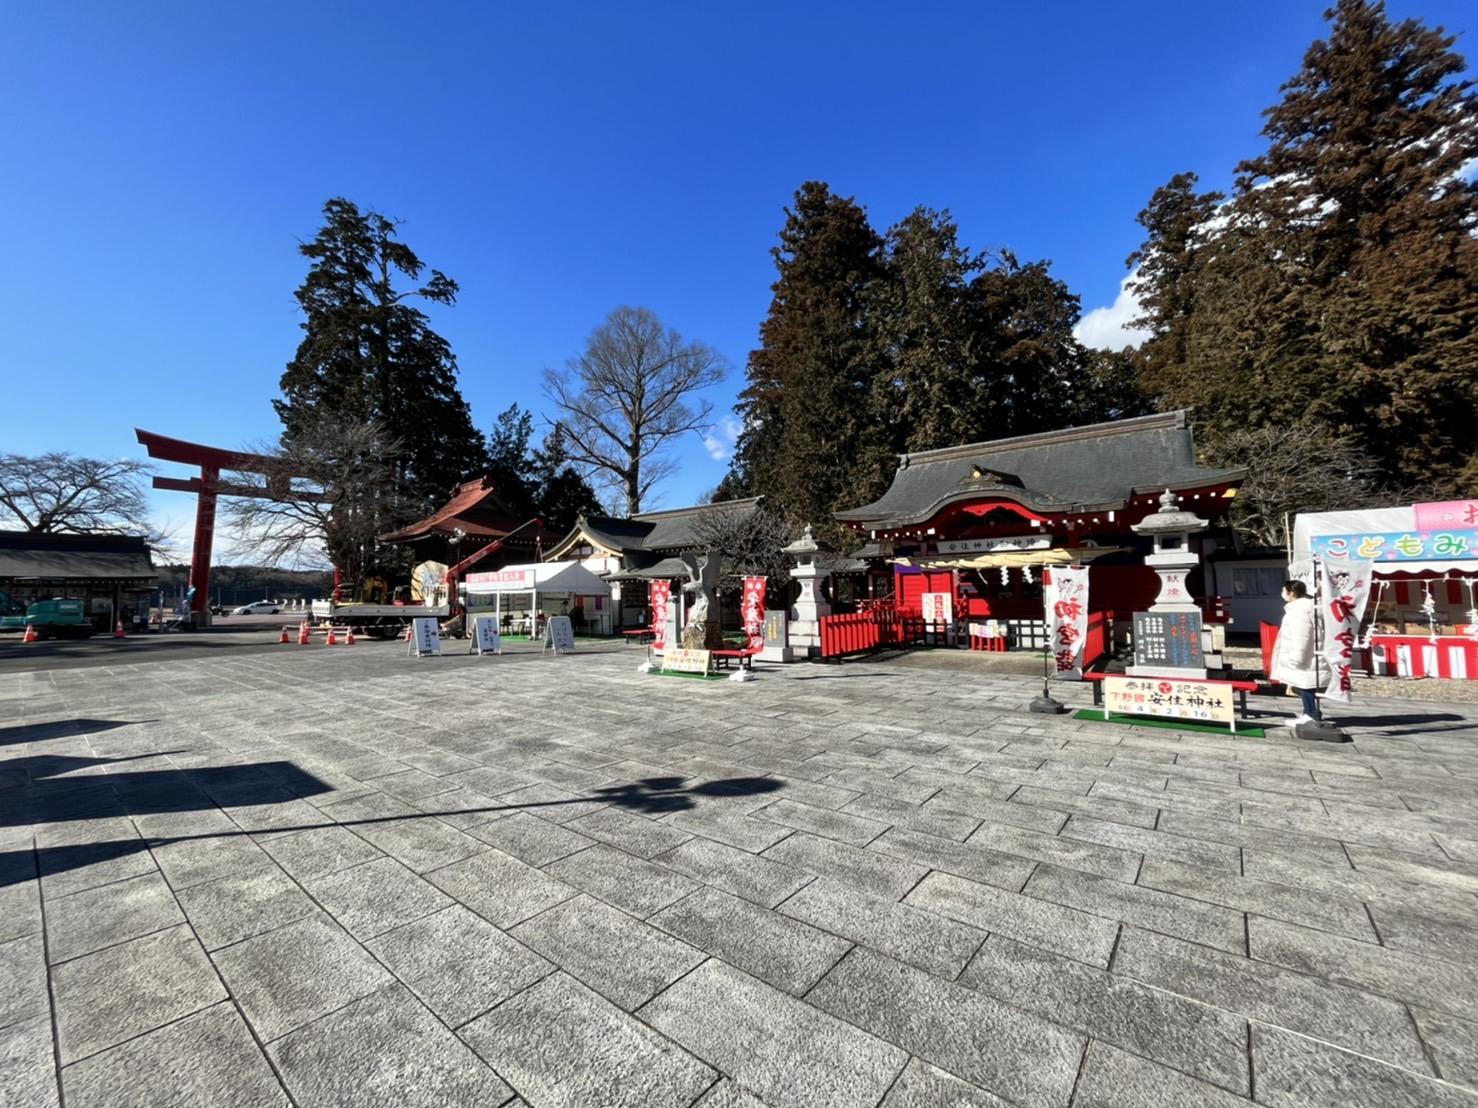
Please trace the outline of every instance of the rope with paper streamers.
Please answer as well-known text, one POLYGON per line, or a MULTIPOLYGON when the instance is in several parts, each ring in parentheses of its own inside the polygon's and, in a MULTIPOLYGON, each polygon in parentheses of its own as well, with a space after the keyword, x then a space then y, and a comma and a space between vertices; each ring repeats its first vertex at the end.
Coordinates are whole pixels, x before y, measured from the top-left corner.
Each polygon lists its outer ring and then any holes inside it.
POLYGON ((1370 649, 1373 644, 1373 636, 1377 625, 1381 599, 1386 587, 1386 582, 1378 579, 1375 583, 1375 596, 1370 615, 1363 638, 1356 644, 1359 649, 1370 649))
POLYGON ((1423 583, 1423 600, 1421 609, 1429 624, 1429 642, 1435 643, 1437 639, 1436 604, 1432 583, 1423 583))

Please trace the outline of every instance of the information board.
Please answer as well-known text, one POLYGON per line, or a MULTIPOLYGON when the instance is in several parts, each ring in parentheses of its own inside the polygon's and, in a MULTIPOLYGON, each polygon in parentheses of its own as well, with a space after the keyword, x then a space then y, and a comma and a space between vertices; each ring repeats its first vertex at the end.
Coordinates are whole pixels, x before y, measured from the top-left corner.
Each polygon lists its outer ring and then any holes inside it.
POLYGON ((556 654, 573 652, 576 647, 571 619, 568 615, 551 616, 546 622, 544 649, 552 648, 556 654))
POLYGON ((1131 677, 1107 674, 1102 681, 1106 716, 1112 713, 1142 715, 1235 725, 1234 689, 1229 685, 1160 677, 1131 677))
POLYGON ((416 656, 437 655, 442 654, 439 629, 439 621, 435 618, 417 618, 412 620, 412 632, 408 647, 407 654, 416 656))
POLYGON ((486 654, 501 654, 501 640, 498 627, 498 618, 495 614, 474 617, 472 641, 469 647, 469 653, 486 654))
POLYGON ((1174 611, 1170 612, 1137 612, 1133 614, 1133 636, 1135 666, 1166 666, 1204 670, 1205 661, 1202 649, 1202 622, 1200 611, 1174 611))
POLYGON ((711 652, 706 650, 683 648, 669 648, 663 654, 662 669, 671 672, 687 672, 708 674, 711 663, 711 652))

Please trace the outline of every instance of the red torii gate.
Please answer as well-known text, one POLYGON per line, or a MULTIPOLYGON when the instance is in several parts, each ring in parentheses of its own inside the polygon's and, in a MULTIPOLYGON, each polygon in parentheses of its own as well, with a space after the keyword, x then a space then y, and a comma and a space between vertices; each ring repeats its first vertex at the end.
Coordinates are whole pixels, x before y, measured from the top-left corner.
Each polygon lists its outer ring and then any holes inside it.
POLYGON ((200 476, 186 479, 155 476, 152 483, 155 489, 194 493, 198 498, 189 587, 195 590, 189 605, 191 613, 208 612, 210 570, 217 499, 219 495, 254 497, 263 496, 263 489, 219 481, 222 470, 261 475, 268 479, 269 489, 282 480, 281 461, 262 454, 221 449, 167 437, 135 428, 138 442, 146 448, 150 458, 200 467, 200 476))

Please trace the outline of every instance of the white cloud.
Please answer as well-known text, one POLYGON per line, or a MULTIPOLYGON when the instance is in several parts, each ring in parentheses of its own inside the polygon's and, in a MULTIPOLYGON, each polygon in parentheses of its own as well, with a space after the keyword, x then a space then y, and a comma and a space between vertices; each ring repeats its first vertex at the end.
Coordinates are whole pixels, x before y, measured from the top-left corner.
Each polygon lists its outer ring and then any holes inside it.
POLYGON ((1118 350, 1127 345, 1137 346, 1149 338, 1149 332, 1130 327, 1130 321, 1140 314, 1140 305, 1128 286, 1137 273, 1137 269, 1121 281, 1119 294, 1112 305, 1093 309, 1083 316, 1074 332, 1076 338, 1088 348, 1118 350))
POLYGON ((725 417, 717 427, 703 437, 704 445, 711 457, 718 461, 725 461, 730 458, 742 428, 741 421, 731 417, 725 417))

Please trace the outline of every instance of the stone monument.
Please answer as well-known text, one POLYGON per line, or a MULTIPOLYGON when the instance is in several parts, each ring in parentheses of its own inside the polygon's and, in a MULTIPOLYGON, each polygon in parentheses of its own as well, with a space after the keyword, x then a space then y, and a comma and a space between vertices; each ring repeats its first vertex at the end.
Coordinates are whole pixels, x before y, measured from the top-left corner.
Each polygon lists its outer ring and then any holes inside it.
POLYGON ((1135 533, 1153 538, 1153 551, 1144 561, 1160 577, 1160 590, 1149 611, 1133 613, 1135 663, 1124 671, 1130 676, 1156 676, 1205 679, 1208 673, 1203 652, 1201 612, 1186 586, 1187 573, 1199 564, 1199 555, 1189 549, 1189 537, 1207 529, 1208 521, 1178 507, 1178 499, 1168 488, 1160 499, 1160 510, 1131 528, 1135 533))
POLYGON ((821 596, 820 586, 829 578, 830 573, 825 564, 825 556, 834 552, 831 547, 814 539, 811 525, 806 524, 802 537, 781 550, 796 559, 796 568, 790 571, 790 577, 799 584, 799 594, 789 613, 789 647, 796 656, 814 658, 821 656, 820 619, 831 614, 830 604, 821 596))
POLYGON ((717 589, 721 558, 711 552, 698 553, 686 552, 680 555, 690 580, 683 585, 684 591, 692 593, 692 598, 686 602, 686 618, 681 637, 681 646, 688 649, 715 650, 724 648, 722 630, 717 614, 717 589))

